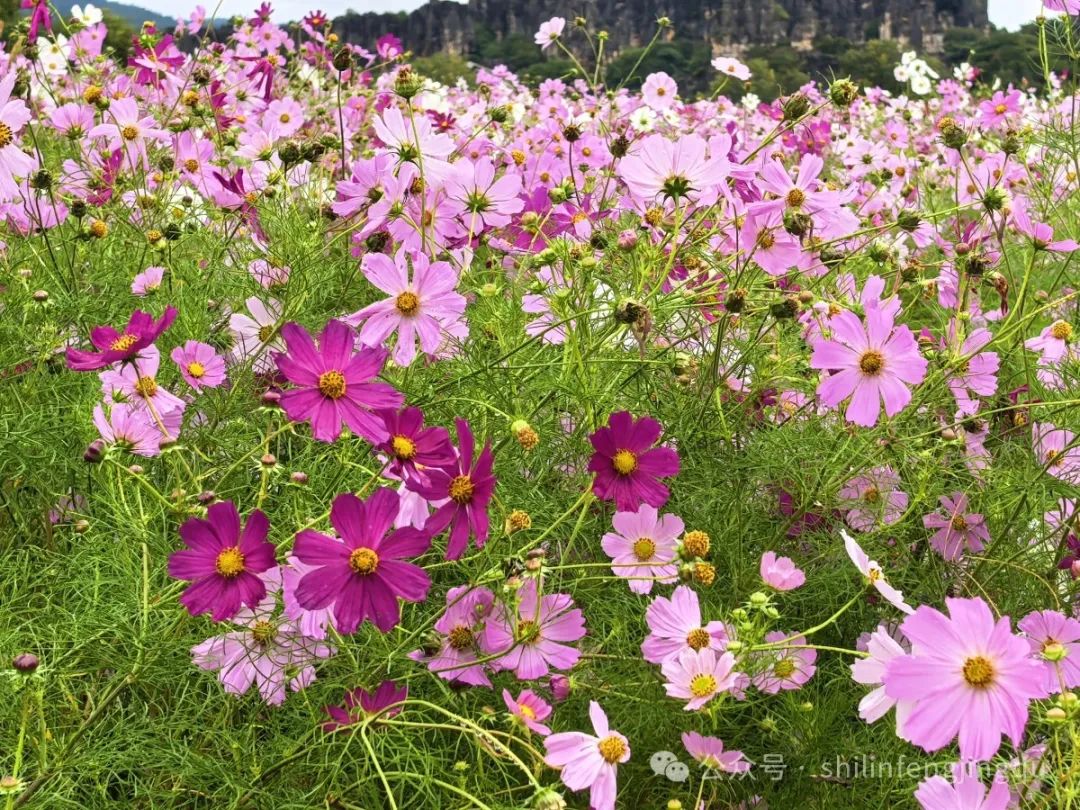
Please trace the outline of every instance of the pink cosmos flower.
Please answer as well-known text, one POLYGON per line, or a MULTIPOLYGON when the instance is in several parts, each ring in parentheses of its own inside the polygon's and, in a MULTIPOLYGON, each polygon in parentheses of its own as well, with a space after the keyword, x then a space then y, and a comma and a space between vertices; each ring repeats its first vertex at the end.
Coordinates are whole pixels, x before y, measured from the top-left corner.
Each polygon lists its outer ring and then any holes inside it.
POLYGON ((373 693, 361 688, 357 688, 347 691, 342 706, 326 706, 325 711, 332 719, 322 725, 323 732, 330 733, 347 729, 374 715, 378 715, 382 718, 390 718, 401 713, 403 706, 397 705, 406 702, 408 694, 408 686, 399 687, 392 681, 385 679, 373 693))
POLYGON ((330 521, 338 535, 336 539, 311 530, 302 530, 296 537, 292 553, 303 563, 317 567, 303 576, 296 589, 296 599, 304 609, 317 610, 332 606, 338 633, 352 634, 366 618, 385 634, 400 622, 399 598, 413 602, 424 601, 430 587, 430 578, 422 568, 404 560, 424 554, 430 546, 430 535, 410 527, 389 531, 398 511, 398 495, 392 490, 380 486, 364 501, 349 493, 338 495, 331 504, 330 521))
POLYGON ((461 321, 466 305, 465 298, 455 290, 459 276, 448 262, 430 262, 424 253, 411 254, 400 248, 393 258, 380 253, 366 253, 360 266, 367 280, 390 297, 372 304, 343 319, 349 325, 360 328, 359 339, 365 346, 379 347, 396 331, 397 336, 392 358, 395 363, 404 367, 410 365, 416 356, 416 341, 427 355, 435 355, 444 341, 447 326, 461 321))
POLYGON ((711 65, 716 70, 740 81, 749 81, 752 75, 750 70, 747 66, 737 59, 728 57, 718 57, 712 60, 711 65))
POLYGON ((666 447, 654 447, 662 432, 660 423, 646 416, 636 420, 627 410, 610 414, 607 426, 600 428, 588 437, 595 450, 587 469, 595 474, 592 491, 602 500, 613 500, 618 510, 628 512, 636 511, 642 503, 658 508, 666 504, 670 490, 657 479, 678 475, 679 461, 676 451, 666 447))
POLYGON ((642 139, 635 150, 619 162, 618 171, 632 195, 644 201, 651 202, 661 195, 674 201, 685 198, 693 202, 701 201, 706 204, 716 199, 716 190, 727 178, 727 160, 721 156, 707 157, 708 143, 698 135, 687 135, 674 142, 662 135, 655 134, 642 139))
POLYGON ((36 159, 22 151, 19 147, 18 135, 31 118, 31 112, 23 100, 10 98, 19 72, 9 69, 0 82, 0 202, 17 199, 20 194, 17 178, 24 178, 30 175, 37 165, 36 159))
POLYGON ((144 297, 152 293, 160 288, 165 269, 166 268, 154 266, 148 268, 135 276, 132 282, 131 289, 134 295, 140 297, 144 297))
POLYGON ((759 690, 768 694, 776 694, 782 690, 796 690, 808 682, 815 672, 816 650, 801 648, 807 643, 803 636, 788 637, 781 631, 773 631, 766 634, 765 639, 766 643, 787 642, 790 646, 782 646, 757 654, 767 662, 766 667, 752 677, 751 681, 759 690))
POLYGON ((93 421, 104 443, 122 447, 137 455, 152 457, 160 455, 162 442, 167 439, 175 439, 179 434, 184 411, 178 409, 159 416, 165 428, 164 434, 157 422, 147 409, 128 403, 119 402, 111 405, 107 414, 102 405, 96 405, 93 414, 93 421))
POLYGON ((865 326, 851 311, 844 311, 832 318, 830 323, 834 338, 814 343, 810 364, 812 368, 830 371, 830 375, 821 380, 817 392, 824 404, 834 408, 850 397, 844 418, 865 428, 877 424, 882 404, 887 416, 891 417, 899 413, 912 399, 908 385, 917 385, 924 379, 928 363, 919 351, 916 339, 907 326, 894 327, 894 318, 890 312, 876 308, 867 310, 865 326))
POLYGON ((990 397, 996 392, 998 383, 997 373, 1001 364, 997 353, 980 351, 993 339, 991 333, 985 328, 973 330, 960 347, 955 362, 955 367, 949 371, 948 384, 961 412, 970 415, 978 412, 981 403, 976 397, 990 397))
POLYGON ((910 614, 914 611, 904 600, 901 592, 893 587, 888 583, 882 570, 878 563, 870 559, 866 553, 853 538, 841 528, 840 532, 844 542, 846 551, 853 564, 885 600, 904 613, 910 614))
POLYGON ((173 349, 170 356, 174 363, 178 366, 185 381, 196 391, 201 391, 205 388, 216 388, 224 382, 226 377, 225 362, 210 345, 198 341, 190 340, 173 349))
POLYGON ((547 676, 552 669, 567 670, 574 666, 580 658, 580 652, 568 644, 580 640, 586 633, 583 615, 568 594, 540 594, 537 579, 528 579, 518 592, 519 600, 516 609, 506 604, 499 604, 487 623, 482 641, 483 650, 489 655, 505 653, 491 664, 497 670, 513 670, 518 680, 531 680, 547 676))
POLYGON ((779 557, 772 551, 767 551, 762 557, 760 563, 760 576, 767 585, 779 591, 789 591, 802 586, 806 579, 804 572, 797 568, 791 559, 786 557, 779 557))
POLYGON ((1010 89, 1008 93, 999 90, 995 92, 991 98, 983 101, 979 104, 980 122, 987 127, 997 127, 1008 122, 1011 116, 1015 116, 1021 113, 1020 101, 1022 97, 1020 91, 1010 89))
POLYGON ((648 106, 657 111, 661 111, 671 108, 677 101, 678 87, 675 81, 666 72, 657 72, 648 75, 642 86, 642 99, 648 106))
POLYGON ((607 716, 597 702, 590 701, 590 717, 593 727, 594 735, 578 732, 567 732, 550 735, 545 740, 545 764, 559 769, 562 782, 573 792, 590 788, 590 809, 595 810, 614 810, 617 791, 616 780, 617 766, 629 760, 631 753, 627 738, 620 733, 609 728, 607 716))
POLYGON ((185 403, 156 382, 160 361, 160 354, 156 347, 150 345, 138 356, 114 369, 107 369, 100 373, 103 392, 108 400, 128 402, 138 407, 147 408, 155 424, 163 415, 185 408, 185 403))
POLYGON ((1077 441, 1075 434, 1068 430, 1059 428, 1049 423, 1033 423, 1032 428, 1035 455, 1038 461, 1050 475, 1075 486, 1080 486, 1080 445, 1077 441))
POLYGON ((192 616, 210 612, 213 621, 220 621, 234 617, 243 605, 255 609, 267 593, 264 581, 259 575, 275 567, 275 546, 267 540, 269 523, 264 513, 259 510, 252 511, 242 529, 239 513, 233 501, 223 501, 209 506, 206 519, 192 518, 180 526, 179 532, 189 549, 174 552, 169 558, 168 570, 171 577, 192 581, 179 599, 192 616))
POLYGON ((454 164, 455 172, 447 184, 446 192, 449 199, 459 204, 463 211, 464 222, 469 234, 475 236, 490 228, 504 227, 511 222, 512 216, 524 209, 524 202, 519 196, 522 189, 521 177, 515 173, 508 173, 497 179, 495 165, 488 157, 470 163, 465 161, 454 164))
POLYGON ((703 736, 696 732, 684 732, 681 737, 684 746, 688 754, 705 768, 712 771, 734 774, 747 773, 751 768, 751 764, 742 752, 737 750, 725 751, 723 742, 720 738, 703 736))
POLYGON ((885 669, 884 682, 888 697, 916 702, 904 726, 905 735, 929 753, 939 750, 958 737, 961 759, 986 761, 998 752, 1003 732, 1016 745, 1020 744, 1027 721, 1030 700, 1046 697, 1044 665, 1031 657, 1028 641, 1012 633, 1008 616, 995 621, 988 605, 980 598, 964 599, 946 598, 949 617, 924 604, 902 623, 901 630, 913 643, 912 654, 890 660, 885 669))
POLYGON ((540 46, 541 50, 545 50, 556 41, 560 38, 565 28, 566 20, 561 17, 554 17, 549 20, 541 24, 534 38, 535 43, 540 46))
POLYGON ((894 524, 901 519, 909 501, 908 495, 898 488, 900 481, 898 474, 890 467, 886 465, 871 469, 867 473, 850 479, 839 491, 840 506, 847 509, 845 520, 851 528, 866 532, 872 531, 879 525, 886 526, 894 524))
POLYGON ((1077 251, 1080 246, 1075 240, 1054 240, 1054 230, 1052 226, 1046 223, 1032 221, 1027 206, 1016 203, 1013 209, 1013 223, 1017 231, 1030 239, 1036 250, 1061 253, 1077 251))
POLYGON ((98 326, 91 330, 91 342, 98 351, 86 351, 68 348, 66 354, 69 369, 80 371, 96 371, 116 363, 127 361, 149 346, 173 323, 178 311, 169 305, 159 320, 155 321, 151 314, 137 310, 131 316, 126 327, 120 332, 110 326, 98 326))
POLYGON ((644 503, 636 512, 617 512, 611 521, 616 532, 607 532, 602 539, 602 548, 607 555, 613 558, 612 572, 618 576, 629 579, 630 590, 635 593, 646 594, 651 592, 655 581, 668 583, 676 580, 676 568, 677 540, 684 530, 683 520, 674 515, 658 515, 658 509, 644 503))
POLYGON ((232 362, 238 362, 253 359, 253 368, 256 373, 265 373, 273 369, 272 354, 284 348, 284 344, 278 336, 278 323, 282 314, 281 306, 277 301, 269 300, 265 302, 255 297, 249 297, 245 303, 251 316, 236 312, 230 316, 229 327, 236 343, 232 356, 232 362))
POLYGON ((318 348, 306 330, 294 323, 287 323, 281 330, 287 349, 286 353, 275 353, 274 358, 280 372, 297 387, 282 394, 281 406, 291 421, 311 421, 314 439, 332 443, 340 435, 343 422, 356 434, 374 445, 386 439, 385 426, 372 410, 399 407, 403 402, 403 396, 388 384, 373 381, 383 368, 388 353, 382 348, 365 348, 354 354, 354 335, 351 329, 340 321, 330 320, 320 335, 318 348))
POLYGON ((551 732, 550 728, 542 723, 552 712, 551 706, 532 690, 527 689, 520 692, 517 698, 513 698, 509 690, 505 688, 502 693, 504 702, 511 715, 519 720, 529 730, 542 736, 548 736, 551 732))
POLYGON ((1011 806, 1009 784, 1000 774, 996 774, 988 792, 973 769, 959 762, 954 768, 953 782, 949 783, 944 777, 937 775, 928 778, 919 784, 914 796, 924 810, 1004 810, 1011 806))
POLYGON ((1039 336, 1025 341, 1025 348, 1041 353, 1040 362, 1046 364, 1056 363, 1069 354, 1074 334, 1074 328, 1068 321, 1058 320, 1043 329, 1039 336))
POLYGON ((258 259, 252 261, 248 266, 249 273, 265 289, 286 284, 291 273, 291 268, 287 266, 278 266, 265 259, 258 259))
POLYGON ((898 737, 904 738, 903 727, 914 704, 911 700, 897 700, 888 695, 883 684, 885 669, 893 659, 906 655, 908 651, 896 640, 885 625, 880 625, 870 636, 866 647, 870 657, 858 659, 851 667, 852 679, 859 684, 877 687, 862 698, 858 706, 858 712, 861 719, 870 724, 874 723, 894 707, 896 708, 896 725, 898 737))
MULTIPOLYGON (((273 592, 253 608, 240 611, 231 621, 240 628, 211 638, 191 648, 193 663, 201 669, 218 672, 219 679, 228 694, 242 695, 255 685, 264 701, 270 705, 280 705, 286 699, 286 687, 295 692, 304 689, 314 681, 316 676, 314 662, 330 657, 335 650, 325 643, 303 637, 292 624, 275 616, 276 600, 273 592)), ((266 576, 272 586, 275 578, 266 576)))
POLYGON ((735 661, 734 655, 729 652, 719 654, 707 647, 699 650, 685 649, 664 661, 660 668, 666 681, 664 685, 667 696, 687 701, 684 711, 698 711, 715 697, 736 687, 739 682, 739 673, 734 671, 735 661))
POLYGON ((297 587, 304 576, 317 568, 317 566, 305 564, 294 555, 290 555, 287 559, 287 565, 282 567, 282 595, 285 617, 292 621, 304 636, 316 639, 325 639, 328 634, 328 628, 337 626, 334 620, 332 606, 316 610, 309 610, 301 606, 296 596, 297 587))
POLYGON ((168 143, 171 139, 168 132, 159 127, 156 120, 151 116, 140 115, 137 100, 131 96, 112 100, 105 117, 105 121, 91 129, 88 134, 90 138, 103 138, 108 140, 108 149, 113 150, 124 149, 129 165, 132 169, 140 168, 144 171, 148 171, 150 166, 147 154, 147 142, 168 143))
POLYGON ((491 686, 491 682, 485 671, 485 665, 476 662, 481 656, 479 645, 485 624, 494 604, 494 595, 486 588, 462 585, 451 589, 446 596, 447 609, 435 624, 433 629, 441 636, 431 649, 416 650, 408 655, 412 659, 426 663, 430 671, 449 682, 478 686, 491 686))
POLYGON ((396 158, 399 164, 410 163, 422 169, 425 180, 438 184, 444 183, 456 170, 447 160, 455 149, 452 139, 444 133, 435 133, 428 117, 415 115, 406 120, 400 109, 392 106, 385 109, 381 116, 374 118, 373 126, 379 139, 396 158))
POLYGON ((969 513, 967 496, 961 492, 956 492, 949 496, 941 496, 939 500, 944 511, 928 514, 923 517, 923 524, 928 529, 937 529, 930 539, 930 545, 947 560, 956 561, 960 559, 965 548, 974 553, 980 552, 991 539, 983 515, 969 513))
MULTIPOLYGON (((389 458, 389 471, 395 476, 423 479, 428 468, 452 465, 457 457, 446 429, 441 427, 425 427, 423 413, 419 408, 409 406, 397 411, 388 409, 377 412, 384 424, 388 439, 375 447, 389 458)), ((427 514, 425 510, 424 515, 426 521, 427 514)))
POLYGON ((475 440, 467 422, 459 417, 455 422, 459 445, 459 456, 448 465, 424 470, 423 478, 413 477, 406 479, 407 486, 432 502, 440 502, 438 509, 429 517, 424 529, 432 538, 450 527, 445 559, 457 560, 467 548, 470 534, 475 537, 477 548, 482 548, 489 536, 490 525, 488 506, 493 495, 496 480, 493 474, 493 456, 490 443, 486 443, 474 464, 475 440))
POLYGON ((679 655, 684 650, 697 651, 708 648, 716 652, 725 652, 729 634, 721 621, 713 621, 703 624, 697 592, 688 586, 680 585, 674 589, 670 598, 658 597, 652 601, 646 611, 646 622, 650 632, 642 644, 643 657, 650 663, 659 664, 679 655))
POLYGON ((1080 622, 1057 611, 1045 610, 1030 613, 1018 623, 1018 628, 1027 636, 1032 655, 1043 662, 1045 678, 1045 688, 1048 694, 1056 694, 1080 686, 1080 622))

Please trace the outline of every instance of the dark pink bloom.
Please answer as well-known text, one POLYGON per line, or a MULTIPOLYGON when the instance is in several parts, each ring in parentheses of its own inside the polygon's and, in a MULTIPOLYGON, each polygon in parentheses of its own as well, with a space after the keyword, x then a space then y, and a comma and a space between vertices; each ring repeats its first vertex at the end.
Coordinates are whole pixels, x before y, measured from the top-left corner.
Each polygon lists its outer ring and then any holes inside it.
POLYGON ((379 410, 378 415, 383 421, 387 438, 375 448, 390 458, 389 470, 398 477, 423 476, 419 471, 429 468, 453 465, 456 455, 447 430, 441 427, 425 427, 423 423, 423 412, 418 408, 409 406, 399 411, 390 409, 379 410))
POLYGON ((513 698, 509 690, 504 688, 502 695, 504 702, 511 715, 516 718, 528 729, 542 736, 546 736, 551 733, 550 728, 542 723, 552 712, 551 706, 532 690, 526 689, 520 692, 517 698, 513 698))
POLYGON ((156 322, 151 314, 137 310, 132 314, 127 325, 121 333, 111 326, 99 326, 91 330, 91 342, 98 351, 86 351, 68 348, 66 355, 69 368, 79 371, 96 371, 118 362, 129 360, 155 341, 173 323, 178 311, 169 305, 160 319, 156 322))
POLYGON ((490 443, 486 444, 473 465, 474 438, 468 423, 460 418, 455 420, 459 444, 459 457, 447 466, 425 470, 423 481, 415 478, 407 480, 407 486, 432 502, 445 501, 429 518, 423 529, 433 537, 450 526, 446 555, 447 560, 457 560, 466 550, 470 533, 475 536, 477 548, 482 547, 489 537, 488 504, 492 497, 496 480, 492 473, 493 459, 490 443))
POLYGON ((355 688, 346 692, 342 706, 326 706, 325 710, 331 719, 322 726, 324 732, 330 733, 346 729, 376 714, 384 718, 390 718, 400 713, 403 707, 395 704, 401 704, 407 699, 408 686, 399 687, 392 681, 385 679, 373 693, 361 688, 355 688))
POLYGON ((351 329, 340 321, 330 320, 320 335, 318 348, 306 330, 294 323, 285 324, 280 330, 288 351, 273 355, 278 368, 287 379, 299 388, 283 393, 281 406, 292 421, 311 421, 313 436, 319 441, 332 442, 340 436, 342 421, 356 434, 373 444, 385 441, 386 434, 383 422, 372 410, 399 407, 403 401, 403 396, 388 384, 373 381, 383 368, 387 355, 386 349, 364 348, 354 353, 354 335, 351 329))
POLYGON ((233 501, 224 501, 209 506, 206 519, 192 518, 180 526, 179 533, 189 548, 175 552, 169 557, 168 570, 171 577, 193 581, 179 599, 193 616, 209 611, 214 622, 233 618, 243 605, 254 610, 266 595, 266 585, 259 575, 275 566, 275 546, 267 540, 269 523, 263 512, 256 510, 252 512, 242 530, 239 513, 233 501))
POLYGON ((589 438, 595 450, 588 466, 589 471, 595 473, 593 491, 601 500, 613 500, 618 511, 635 512, 643 502, 658 509, 667 502, 670 492, 658 479, 677 475, 679 471, 679 459, 675 450, 665 447, 654 447, 662 432, 660 423, 646 416, 636 420, 627 410, 610 414, 608 425, 595 431, 589 438))
POLYGON ((338 494, 331 506, 330 520, 339 537, 335 539, 312 530, 301 531, 296 537, 293 553, 303 563, 317 567, 304 575, 296 589, 297 602, 306 610, 319 610, 332 605, 336 629, 343 634, 352 634, 366 618, 383 632, 389 632, 400 620, 399 597, 407 601, 417 602, 426 599, 431 580, 423 569, 403 559, 424 554, 430 546, 430 536, 409 526, 389 532, 399 507, 397 493, 387 488, 378 488, 364 501, 349 493, 338 494))

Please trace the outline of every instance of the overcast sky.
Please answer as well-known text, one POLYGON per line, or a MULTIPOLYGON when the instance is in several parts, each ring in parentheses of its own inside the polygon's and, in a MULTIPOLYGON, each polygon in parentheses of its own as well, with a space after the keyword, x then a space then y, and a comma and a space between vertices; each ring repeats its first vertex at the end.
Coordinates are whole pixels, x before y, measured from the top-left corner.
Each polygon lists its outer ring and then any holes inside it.
MULTIPOLYGON (((392 11, 409 10, 422 4, 423 0, 320 0, 270 0, 278 19, 282 20, 297 19, 315 7, 333 15, 351 9, 358 11, 392 11)), ((259 0, 220 0, 220 7, 217 0, 126 0, 133 4, 148 8, 170 16, 180 14, 200 3, 210 12, 218 8, 217 16, 226 17, 237 14, 248 15, 258 4, 259 0)), ((990 16, 992 21, 999 26, 1014 28, 1033 19, 1041 7, 1041 0, 989 0, 990 16)))

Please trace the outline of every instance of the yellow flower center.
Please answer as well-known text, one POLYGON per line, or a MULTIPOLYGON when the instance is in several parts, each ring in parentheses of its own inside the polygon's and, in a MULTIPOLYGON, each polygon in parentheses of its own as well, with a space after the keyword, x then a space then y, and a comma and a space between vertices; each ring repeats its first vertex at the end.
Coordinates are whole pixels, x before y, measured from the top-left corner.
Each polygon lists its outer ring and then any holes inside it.
POLYGON ((525 152, 521 150, 512 150, 511 155, 513 161, 515 165, 520 166, 524 164, 527 157, 525 152))
POLYGON ((536 714, 534 710, 530 706, 518 703, 518 709, 521 715, 526 718, 532 720, 536 720, 536 714))
POLYGON ((190 376, 197 379, 202 378, 206 373, 203 365, 197 361, 193 361, 188 366, 187 371, 190 376))
POLYGON ((632 452, 628 450, 619 450, 612 458, 612 465, 616 473, 623 476, 627 476, 633 473, 637 469, 638 463, 636 455, 632 452))
POLYGON ((602 739, 598 743, 598 750, 605 761, 610 764, 615 764, 619 762, 626 753, 627 749, 626 745, 621 738, 611 735, 602 739))
POLYGON ((451 480, 449 488, 449 496, 455 503, 462 504, 466 504, 470 502, 473 496, 475 488, 473 483, 468 475, 459 475, 451 480))
POLYGON ((275 634, 275 627, 271 622, 264 620, 260 620, 255 623, 251 630, 252 636, 255 642, 260 646, 264 647, 268 646, 275 634))
POLYGON ((267 342, 274 333, 275 329, 273 325, 264 325, 259 328, 257 335, 260 342, 267 342))
POLYGON ((709 646, 711 641, 711 636, 705 629, 700 627, 694 629, 689 632, 686 638, 687 645, 696 651, 703 649, 709 646))
POLYGON ((193 172, 197 171, 199 167, 199 161, 190 158, 184 161, 184 168, 189 172, 193 172))
POLYGON ((981 689, 990 686, 993 682, 995 673, 992 663, 983 656, 975 656, 965 660, 962 670, 964 679, 970 686, 981 689))
POLYGON ((458 626, 453 627, 448 635, 448 641, 449 645, 452 649, 459 650, 467 649, 473 645, 474 641, 474 635, 472 629, 466 626, 458 626))
POLYGON ((786 199, 787 205, 792 208, 800 208, 805 203, 806 199, 805 193, 801 190, 797 188, 793 188, 788 193, 786 199))
POLYGON ((155 378, 151 376, 140 376, 134 386, 136 392, 145 398, 149 398, 156 395, 158 388, 155 378))
POLYGON ((690 689, 691 693, 694 697, 701 698, 706 697, 715 693, 717 686, 716 678, 710 674, 699 674, 692 678, 690 684, 690 689))
POLYGON ((6 124, 0 121, 0 148, 5 147, 13 142, 13 134, 11 128, 6 124))
POLYGON ((400 314, 404 316, 411 316, 415 314, 419 306, 419 298, 413 292, 407 291, 398 295, 395 301, 395 307, 400 314))
POLYGON ((995 113, 999 115, 1003 115, 1007 112, 1008 108, 1006 104, 1001 103, 996 105, 994 109, 995 113))
POLYGON ((883 369, 885 362, 884 356, 880 351, 874 350, 869 350, 862 354, 859 363, 860 370, 865 374, 873 376, 879 373, 883 369))
POLYGON ((965 531, 968 527, 966 519, 961 515, 956 515, 950 520, 950 525, 953 530, 959 532, 965 531))
POLYGON ((395 456, 399 459, 408 461, 415 457, 416 453, 416 446, 414 442, 406 436, 398 435, 391 438, 391 448, 395 456))
POLYGON ((773 669, 774 675, 779 678, 784 679, 789 678, 795 671, 795 664, 793 660, 789 658, 782 658, 775 663, 773 669))
POLYGON ((335 370, 330 370, 320 375, 318 379, 318 390, 323 396, 333 400, 337 400, 343 397, 346 391, 346 382, 342 372, 335 370))
POLYGON ((279 121, 282 123, 289 123, 292 117, 287 113, 282 113, 279 117, 279 121))
POLYGON ((870 485, 862 495, 862 500, 866 503, 870 504, 877 503, 880 499, 880 493, 877 487, 871 486, 870 485))
POLYGON ((122 137, 126 140, 133 140, 137 138, 139 134, 138 128, 133 125, 125 125, 121 130, 122 137))
POLYGON ((521 643, 528 644, 536 642, 539 638, 539 626, 537 622, 530 620, 518 620, 516 631, 517 629, 516 637, 521 643))
POLYGON ((644 562, 649 560, 654 556, 656 549, 656 543, 650 538, 644 537, 638 539, 633 545, 633 552, 639 561, 644 562))
POLYGON ((1063 453, 1061 450, 1051 449, 1046 452, 1047 462, 1047 467, 1057 467, 1062 463, 1063 453))
POLYGON ((117 338, 109 347, 111 351, 127 351, 131 349, 138 340, 137 336, 129 334, 124 334, 117 338))
POLYGON ((237 546, 231 546, 220 551, 217 556, 215 563, 215 568, 218 574, 227 578, 234 578, 244 571, 245 561, 244 555, 237 546))
POLYGON ((1057 320, 1051 327, 1050 333, 1053 338, 1063 341, 1068 342, 1071 338, 1073 334, 1073 329, 1072 325, 1062 320, 1057 320))
POLYGON ((361 575, 369 575, 375 572, 378 566, 379 558, 376 552, 370 548, 360 547, 353 550, 349 557, 349 565, 352 571, 361 575))

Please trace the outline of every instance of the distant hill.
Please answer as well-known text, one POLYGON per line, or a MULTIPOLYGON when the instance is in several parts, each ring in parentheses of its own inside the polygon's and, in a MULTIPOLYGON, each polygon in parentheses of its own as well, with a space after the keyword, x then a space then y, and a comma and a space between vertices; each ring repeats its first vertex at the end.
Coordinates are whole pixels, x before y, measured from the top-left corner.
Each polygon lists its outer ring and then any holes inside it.
MULTIPOLYGON (((153 11, 134 5, 106 0, 88 0, 91 4, 124 19, 136 30, 140 28, 143 22, 153 22, 160 30, 169 31, 176 25, 176 18, 163 15, 153 11)), ((56 0, 53 5, 65 19, 71 16, 71 6, 76 5, 86 6, 86 2, 79 2, 79 0, 56 0)))

